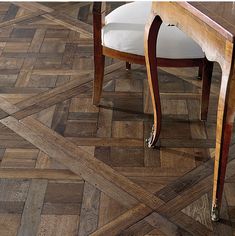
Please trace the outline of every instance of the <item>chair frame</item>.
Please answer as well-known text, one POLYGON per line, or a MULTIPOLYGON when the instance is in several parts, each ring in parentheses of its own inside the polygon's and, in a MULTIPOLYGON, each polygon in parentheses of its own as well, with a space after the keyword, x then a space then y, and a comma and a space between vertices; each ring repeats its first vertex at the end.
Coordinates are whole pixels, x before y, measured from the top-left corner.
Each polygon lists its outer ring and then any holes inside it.
MULTIPOLYGON (((105 56, 117 59, 126 61, 126 68, 130 69, 130 63, 137 64, 146 65, 145 56, 138 55, 119 51, 114 49, 109 48, 102 45, 102 34, 101 32, 102 28, 105 24, 105 18, 106 6, 105 2, 93 2, 93 28, 94 50, 94 75, 93 98, 93 105, 99 105, 102 92, 105 60, 105 56)), ((177 59, 157 58, 157 66, 162 67, 199 67, 199 71, 198 75, 202 80, 201 110, 201 120, 206 120, 207 118, 210 90, 211 81, 213 66, 213 62, 209 61, 205 58, 181 59, 177 59)), ((158 81, 156 81, 156 85, 154 89, 158 91, 156 92, 159 95, 155 97, 155 102, 157 108, 158 106, 158 117, 161 118, 161 109, 160 98, 158 88, 158 81)), ((160 131, 160 119, 158 119, 159 124, 158 125, 160 131)))

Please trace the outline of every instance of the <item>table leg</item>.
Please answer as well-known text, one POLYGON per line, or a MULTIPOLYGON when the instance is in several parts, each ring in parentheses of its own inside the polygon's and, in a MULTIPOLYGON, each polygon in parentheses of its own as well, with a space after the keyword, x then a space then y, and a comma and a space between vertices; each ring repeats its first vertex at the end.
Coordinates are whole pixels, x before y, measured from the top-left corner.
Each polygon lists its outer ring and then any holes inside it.
POLYGON ((102 92, 104 74, 105 58, 103 54, 103 49, 101 37, 102 28, 104 19, 105 11, 105 3, 103 2, 96 2, 94 3, 93 14, 93 32, 94 52, 94 76, 93 95, 92 99, 94 105, 99 105, 102 92))
POLYGON ((160 134, 161 122, 161 108, 159 90, 157 70, 156 44, 157 40, 158 32, 161 25, 162 21, 160 17, 155 15, 152 11, 151 13, 148 22, 146 25, 145 32, 145 56, 149 87, 152 100, 153 109, 154 115, 154 123, 152 129, 151 135, 150 135, 149 139, 146 140, 147 142, 148 147, 154 147, 156 144, 158 140, 160 134))
POLYGON ((232 134, 234 120, 235 110, 235 76, 234 69, 232 66, 232 70, 227 72, 223 70, 223 75, 221 85, 219 101, 218 108, 217 120, 216 143, 215 161, 214 168, 214 179, 213 190, 212 207, 211 218, 214 222, 219 220, 219 214, 222 198, 224 183, 226 169, 230 143, 232 134))
POLYGON ((202 77, 202 88, 201 105, 201 120, 207 120, 208 109, 209 105, 210 91, 211 84, 211 80, 213 69, 213 62, 209 61, 205 58, 203 62, 202 77))

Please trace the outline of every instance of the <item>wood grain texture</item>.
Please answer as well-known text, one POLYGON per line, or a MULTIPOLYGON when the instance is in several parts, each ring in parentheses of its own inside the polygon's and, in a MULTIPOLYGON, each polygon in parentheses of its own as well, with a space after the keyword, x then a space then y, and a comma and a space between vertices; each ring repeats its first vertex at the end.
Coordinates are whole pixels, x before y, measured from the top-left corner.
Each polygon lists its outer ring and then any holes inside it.
MULTIPOLYGON (((234 217, 234 145, 231 146, 225 188, 225 201, 223 201, 222 222, 211 226, 208 218, 210 210, 213 166, 215 139, 216 110, 221 72, 216 63, 214 67, 207 123, 199 121, 201 81, 195 79, 198 75, 197 68, 159 68, 160 97, 163 105, 163 115, 161 147, 157 149, 148 149, 145 145, 145 139, 151 130, 152 112, 146 77, 146 70, 144 66, 132 64, 130 70, 125 70, 125 63, 106 58, 103 93, 100 107, 92 106, 93 42, 91 37, 92 21, 92 3, 32 3, 18 3, 0 3, 0 68, 0 185, 0 235, 13 236, 20 232, 24 235, 86 235, 159 235, 217 235, 224 232, 230 236, 234 230, 232 224, 234 217)), ((108 12, 122 4, 113 2, 106 5, 108 12)))
POLYGON ((80 218, 81 218, 80 222, 79 231, 79 236, 85 236, 89 235, 96 230, 96 229, 98 225, 98 218, 100 195, 100 191, 88 183, 85 183, 84 188, 83 198, 81 212, 80 218))
POLYGON ((213 221, 219 221, 219 214, 223 191, 226 168, 228 158, 229 146, 231 141, 235 112, 235 100, 233 91, 235 85, 234 80, 235 76, 234 61, 234 39, 235 35, 234 26, 234 16, 231 3, 207 4, 171 3, 165 3, 157 4, 153 3, 151 12, 149 15, 149 21, 146 26, 145 49, 146 63, 149 83, 154 110, 154 123, 152 135, 150 139, 150 143, 156 144, 159 137, 159 130, 160 124, 159 117, 161 113, 159 106, 159 93, 158 84, 156 84, 157 73, 156 69, 157 65, 155 52, 156 50, 157 35, 162 22, 166 22, 175 25, 197 42, 204 52, 209 61, 203 65, 205 78, 203 80, 202 101, 201 118, 204 119, 207 112, 205 108, 209 102, 210 80, 205 79, 207 76, 212 74, 212 62, 215 61, 219 63, 221 67, 222 73, 221 87, 219 97, 217 120, 215 161, 213 197, 211 217, 213 221), (211 7, 214 11, 209 10, 211 7), (223 12, 219 11, 223 8, 223 12), (190 29, 187 25, 191 25, 190 29))
POLYGON ((34 235, 37 233, 40 222, 40 219, 42 207, 44 199, 44 197, 47 185, 47 181, 45 180, 32 180, 29 188, 29 192, 25 203, 24 210, 22 215, 20 227, 18 233, 18 235, 22 236, 25 235, 34 235))

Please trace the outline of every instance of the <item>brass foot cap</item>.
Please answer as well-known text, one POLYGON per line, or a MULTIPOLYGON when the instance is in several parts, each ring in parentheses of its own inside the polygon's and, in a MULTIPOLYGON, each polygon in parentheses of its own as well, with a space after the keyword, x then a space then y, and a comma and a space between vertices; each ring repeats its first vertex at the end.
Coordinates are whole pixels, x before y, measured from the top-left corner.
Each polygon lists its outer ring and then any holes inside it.
POLYGON ((219 221, 219 211, 218 207, 214 206, 212 209, 211 214, 211 220, 215 222, 219 221))

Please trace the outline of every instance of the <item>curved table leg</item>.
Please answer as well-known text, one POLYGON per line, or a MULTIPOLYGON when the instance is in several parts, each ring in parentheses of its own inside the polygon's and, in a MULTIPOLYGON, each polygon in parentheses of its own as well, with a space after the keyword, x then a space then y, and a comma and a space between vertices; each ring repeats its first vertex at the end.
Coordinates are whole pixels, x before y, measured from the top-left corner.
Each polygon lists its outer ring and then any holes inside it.
POLYGON ((219 214, 222 198, 224 183, 226 169, 230 143, 232 134, 234 120, 235 110, 235 74, 234 67, 231 68, 233 70, 223 71, 223 75, 221 85, 219 101, 217 119, 216 145, 215 159, 214 170, 214 178, 213 191, 212 206, 211 219, 214 221, 219 221, 219 214))
POLYGON ((203 62, 202 75, 202 87, 201 104, 201 120, 207 120, 208 109, 209 105, 210 91, 212 74, 213 70, 213 62, 207 60, 207 58, 205 58, 203 62))
POLYGON ((154 123, 152 129, 151 135, 150 135, 149 139, 146 140, 147 142, 148 147, 154 147, 156 144, 158 140, 160 134, 161 122, 161 108, 159 90, 157 70, 156 43, 159 29, 161 25, 162 21, 160 17, 155 15, 154 15, 152 11, 149 17, 148 22, 145 27, 145 56, 147 72, 148 81, 153 108, 154 114, 154 123))

